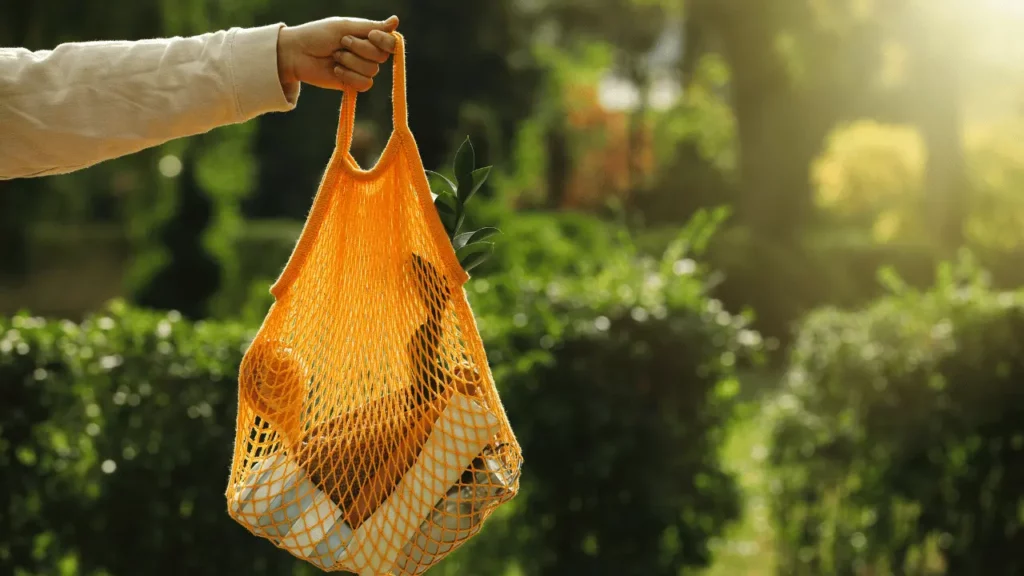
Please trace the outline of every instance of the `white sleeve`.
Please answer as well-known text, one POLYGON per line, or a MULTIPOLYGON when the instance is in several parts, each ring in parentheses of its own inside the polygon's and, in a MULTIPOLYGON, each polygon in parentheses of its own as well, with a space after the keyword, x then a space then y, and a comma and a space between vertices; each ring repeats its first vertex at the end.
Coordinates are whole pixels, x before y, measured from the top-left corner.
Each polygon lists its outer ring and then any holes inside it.
POLYGON ((249 29, 233 29, 186 38, 62 44, 50 52, 0 48, 0 180, 65 173, 180 138, 209 131, 218 126, 243 122, 268 112, 292 110, 299 96, 299 84, 282 89, 277 70, 277 39, 281 24, 249 29))

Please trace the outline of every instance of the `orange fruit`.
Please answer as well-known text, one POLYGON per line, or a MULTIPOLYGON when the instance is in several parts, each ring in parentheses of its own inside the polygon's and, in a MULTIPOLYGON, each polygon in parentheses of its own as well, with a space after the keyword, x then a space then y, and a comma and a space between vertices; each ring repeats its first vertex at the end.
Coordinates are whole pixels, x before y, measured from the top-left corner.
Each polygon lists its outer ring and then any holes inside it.
POLYGON ((282 342, 257 338, 244 356, 239 373, 239 387, 242 398, 251 408, 288 442, 294 441, 301 427, 301 414, 311 376, 310 370, 293 349, 282 342))

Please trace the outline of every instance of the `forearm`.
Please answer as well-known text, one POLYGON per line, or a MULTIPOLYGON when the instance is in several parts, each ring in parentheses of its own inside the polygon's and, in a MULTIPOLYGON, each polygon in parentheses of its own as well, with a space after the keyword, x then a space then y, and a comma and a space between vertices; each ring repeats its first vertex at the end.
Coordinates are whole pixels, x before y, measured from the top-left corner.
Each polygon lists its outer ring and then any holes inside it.
POLYGON ((277 42, 279 25, 252 29, 235 29, 193 37, 127 42, 97 42, 64 44, 51 51, 33 52, 21 49, 0 49, 0 179, 65 173, 160 144, 173 139, 203 133, 222 125, 243 122, 266 112, 291 110, 298 96, 298 84, 290 84, 286 95, 278 75, 277 42))

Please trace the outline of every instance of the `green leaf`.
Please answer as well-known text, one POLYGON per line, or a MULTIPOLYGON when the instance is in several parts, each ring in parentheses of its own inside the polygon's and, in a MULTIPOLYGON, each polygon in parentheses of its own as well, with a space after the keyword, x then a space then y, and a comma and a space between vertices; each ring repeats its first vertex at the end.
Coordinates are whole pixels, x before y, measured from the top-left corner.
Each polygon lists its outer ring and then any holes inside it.
POLYGON ((454 215, 456 212, 456 200, 451 194, 439 194, 434 200, 434 204, 439 213, 446 213, 454 215))
POLYGON ((491 253, 487 253, 480 253, 469 256, 465 261, 460 261, 460 264, 467 273, 484 262, 490 257, 491 253))
POLYGON ((454 235, 457 229, 456 222, 461 219, 457 215, 456 199, 450 194, 444 193, 435 197, 434 205, 438 212, 440 218, 450 238, 454 235))
POLYGON ((501 233, 499 229, 494 227, 484 227, 475 231, 467 244, 469 243, 482 241, 493 236, 501 233))
POLYGON ((453 195, 456 193, 456 184, 451 180, 442 174, 431 170, 424 170, 428 176, 428 182, 431 188, 431 192, 436 196, 446 192, 453 195))
POLYGON ((468 244, 458 249, 456 252, 460 258, 465 255, 487 250, 493 247, 493 243, 489 242, 475 242, 477 243, 468 244))
POLYGON ((466 232, 457 235, 453 238, 452 243, 454 248, 458 250, 467 244, 473 232, 466 232))
POLYGON ((456 153, 454 168, 457 183, 456 196, 464 203, 469 191, 473 185, 473 179, 472 174, 475 164, 475 153, 469 138, 467 137, 456 153))
POLYGON ((465 233, 461 233, 454 237, 452 241, 453 247, 457 250, 461 248, 466 245, 473 232, 467 232, 465 233))
POLYGON ((456 252, 460 263, 465 271, 469 271, 485 261, 493 254, 493 243, 487 242, 477 242, 463 247, 456 252))
POLYGON ((439 215, 449 237, 450 239, 454 233, 455 229, 455 214, 452 212, 440 212, 439 210, 439 215))
POLYGON ((465 213, 461 211, 456 211, 455 216, 455 225, 451 232, 448 236, 452 237, 456 234, 461 227, 465 219, 465 213))
POLYGON ((482 186, 486 181, 493 167, 487 166, 472 171, 470 175, 471 185, 467 191, 462 190, 461 183, 458 191, 460 200, 464 203, 468 201, 482 186))
POLYGON ((499 229, 492 227, 485 227, 474 231, 462 233, 455 237, 453 241, 453 245, 457 250, 468 244, 481 241, 501 232, 499 229))

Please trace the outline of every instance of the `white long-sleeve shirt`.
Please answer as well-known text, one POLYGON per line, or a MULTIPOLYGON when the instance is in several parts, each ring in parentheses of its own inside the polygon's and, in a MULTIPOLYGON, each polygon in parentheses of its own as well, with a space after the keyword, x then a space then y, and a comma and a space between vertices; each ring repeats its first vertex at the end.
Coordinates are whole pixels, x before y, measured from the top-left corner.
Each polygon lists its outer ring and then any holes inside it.
POLYGON ((262 114, 293 109, 298 97, 298 85, 282 88, 277 66, 278 25, 247 29, 233 29, 191 37, 133 41, 67 43, 46 51, 0 48, 0 180, 66 173, 180 138, 206 132, 218 126, 246 121, 262 114))

